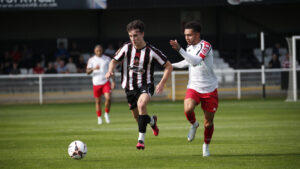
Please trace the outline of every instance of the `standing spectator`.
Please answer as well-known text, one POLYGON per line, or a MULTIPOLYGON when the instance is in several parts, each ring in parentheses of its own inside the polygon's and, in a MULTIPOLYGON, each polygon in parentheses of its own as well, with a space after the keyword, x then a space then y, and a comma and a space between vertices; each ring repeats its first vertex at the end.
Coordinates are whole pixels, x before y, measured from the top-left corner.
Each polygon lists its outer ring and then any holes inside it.
POLYGON ((280 43, 276 43, 272 50, 272 53, 277 55, 278 57, 280 55, 279 50, 281 46, 280 43))
POLYGON ((279 60, 277 54, 273 53, 272 58, 268 65, 268 68, 280 68, 281 66, 279 65, 281 65, 279 60))
POLYGON ((67 62, 66 67, 69 73, 76 73, 77 71, 76 65, 73 63, 73 59, 70 57, 68 60, 68 64, 67 62))
POLYGON ((73 42, 71 46, 71 49, 69 51, 69 55, 73 60, 73 61, 76 65, 79 61, 79 58, 81 53, 80 50, 79 50, 76 42, 73 42))
POLYGON ((60 73, 68 73, 68 71, 63 60, 61 60, 60 59, 59 64, 56 68, 57 72, 60 73))
POLYGON ((58 47, 55 53, 55 57, 57 58, 58 57, 63 60, 66 61, 67 61, 68 57, 69 59, 69 54, 65 47, 63 42, 60 42, 58 47))
POLYGON ((11 68, 10 74, 14 75, 19 74, 20 74, 20 69, 19 71, 18 65, 15 61, 13 64, 12 70, 11 68))
POLYGON ((107 48, 105 49, 104 54, 105 54, 111 57, 115 54, 115 51, 112 44, 109 44, 107 48))
POLYGON ((80 73, 85 73, 87 64, 85 63, 84 59, 85 58, 81 55, 79 59, 79 63, 77 65, 77 72, 80 73))
POLYGON ((43 74, 44 72, 44 68, 42 67, 40 62, 38 62, 37 61, 36 66, 33 70, 33 73, 36 74, 43 74))
POLYGON ((47 74, 56 74, 57 72, 57 70, 55 68, 53 63, 52 62, 48 62, 47 70, 44 72, 47 74))

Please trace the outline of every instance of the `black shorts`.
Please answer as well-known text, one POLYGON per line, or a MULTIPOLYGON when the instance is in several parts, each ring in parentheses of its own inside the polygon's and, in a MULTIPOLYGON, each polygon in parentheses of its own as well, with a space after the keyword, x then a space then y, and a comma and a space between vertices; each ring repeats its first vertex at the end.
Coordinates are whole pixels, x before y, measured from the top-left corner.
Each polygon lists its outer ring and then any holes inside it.
POLYGON ((125 89, 125 91, 129 107, 130 111, 131 110, 137 107, 137 102, 139 98, 139 96, 143 93, 147 93, 151 96, 153 95, 154 91, 154 86, 153 84, 150 84, 143 86, 135 90, 131 90, 125 89))

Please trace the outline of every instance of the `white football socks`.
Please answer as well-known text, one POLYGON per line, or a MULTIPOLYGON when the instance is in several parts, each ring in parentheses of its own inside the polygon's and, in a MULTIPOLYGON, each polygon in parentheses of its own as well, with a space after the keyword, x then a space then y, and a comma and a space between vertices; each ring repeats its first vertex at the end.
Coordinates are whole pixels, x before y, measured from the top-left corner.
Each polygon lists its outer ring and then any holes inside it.
POLYGON ((144 142, 145 134, 146 133, 141 133, 139 132, 138 142, 140 140, 144 142))

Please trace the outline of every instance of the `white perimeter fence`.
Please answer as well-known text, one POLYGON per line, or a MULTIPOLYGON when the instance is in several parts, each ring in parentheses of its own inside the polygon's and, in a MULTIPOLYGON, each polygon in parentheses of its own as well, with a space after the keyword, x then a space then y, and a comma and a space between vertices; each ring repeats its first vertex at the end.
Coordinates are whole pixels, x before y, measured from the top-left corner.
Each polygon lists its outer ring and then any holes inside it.
MULTIPOLYGON (((92 82, 91 77, 85 74, 43 74, 39 75, 0 75, 0 104, 13 103, 41 103, 78 102, 84 102, 93 100, 92 82)), ((254 98, 262 98, 262 81, 266 81, 266 94, 267 98, 274 97, 281 97, 286 98, 289 92, 296 92, 293 94, 299 94, 291 87, 289 87, 289 74, 291 74, 291 69, 265 69, 264 73, 261 69, 248 69, 244 70, 215 70, 219 83, 218 93, 221 99, 226 98, 231 99, 254 98)), ((159 95, 154 94, 153 99, 156 100, 181 100, 184 98, 188 79, 188 71, 173 71, 171 76, 166 85, 163 93, 159 95)), ((126 100, 125 94, 120 85, 120 73, 116 73, 116 81, 117 85, 115 90, 113 90, 112 96, 114 100, 126 100)), ((163 72, 155 72, 155 84, 157 84, 163 75, 163 72)), ((299 67, 297 70, 299 76, 299 67)))

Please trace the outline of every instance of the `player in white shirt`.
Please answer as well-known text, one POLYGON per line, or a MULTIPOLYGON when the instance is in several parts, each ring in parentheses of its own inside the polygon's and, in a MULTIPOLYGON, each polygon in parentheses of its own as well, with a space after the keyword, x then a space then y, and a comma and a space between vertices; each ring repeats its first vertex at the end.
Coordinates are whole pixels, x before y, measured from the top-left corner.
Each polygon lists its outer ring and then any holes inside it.
POLYGON ((206 41, 200 39, 201 26, 200 23, 193 21, 186 23, 184 32, 185 38, 188 46, 185 52, 184 48, 183 50, 177 40, 171 40, 170 44, 172 48, 179 52, 184 59, 183 61, 177 63, 171 64, 175 68, 189 68, 189 80, 186 95, 184 101, 184 112, 186 116, 188 121, 192 124, 190 130, 188 134, 188 141, 192 141, 195 137, 196 131, 199 126, 199 122, 196 121, 194 110, 196 106, 200 103, 202 108, 204 112, 204 137, 203 152, 203 156, 209 156, 209 146, 212 136, 214 129, 214 122, 213 124, 214 115, 218 107, 218 95, 217 90, 218 86, 218 82, 213 70, 213 53, 212 49, 211 44, 206 41))
POLYGON ((105 76, 106 72, 107 73, 110 61, 111 61, 110 57, 107 56, 103 54, 103 49, 101 45, 96 45, 94 50, 95 54, 95 55, 88 60, 88 62, 86 72, 88 74, 92 74, 93 77, 92 77, 94 96, 96 104, 96 111, 98 118, 98 124, 102 124, 101 111, 101 97, 104 93, 105 101, 105 115, 104 115, 106 123, 110 123, 109 114, 111 102, 111 89, 114 89, 115 85, 114 77, 110 78, 112 79, 112 84, 105 76))

